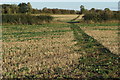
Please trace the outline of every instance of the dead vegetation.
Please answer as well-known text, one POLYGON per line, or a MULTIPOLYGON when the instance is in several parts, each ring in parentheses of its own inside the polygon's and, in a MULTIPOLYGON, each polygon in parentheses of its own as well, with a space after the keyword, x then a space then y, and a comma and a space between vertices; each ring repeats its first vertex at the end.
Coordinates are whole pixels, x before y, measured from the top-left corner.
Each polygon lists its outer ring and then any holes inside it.
POLYGON ((115 26, 116 27, 111 26, 108 30, 108 26, 90 27, 89 26, 83 27, 71 24, 66 23, 62 23, 59 21, 65 21, 73 19, 78 16, 77 15, 71 16, 73 15, 52 15, 57 18, 55 18, 56 23, 37 25, 4 25, 3 30, 3 67, 3 77, 6 78, 84 78, 97 76, 100 77, 107 78, 111 76, 114 78, 114 77, 118 77, 118 70, 119 72, 118 66, 117 57, 109 52, 104 52, 106 51, 110 51, 103 47, 105 46, 110 49, 113 53, 117 54, 117 48, 116 44, 117 34, 116 36, 117 30, 116 32, 117 27, 115 26), (95 42, 93 38, 94 38, 98 41, 104 45, 104 46, 101 47, 99 43, 95 42), (105 67, 100 65, 108 65, 105 67), (112 48, 115 47, 115 50, 112 48), (109 54, 104 54, 104 53, 108 53, 109 54), (85 31, 86 33, 83 32, 85 31), (114 44, 115 41, 115 46, 114 44))
POLYGON ((119 45, 118 36, 118 26, 96 26, 94 27, 82 27, 83 30, 89 35, 93 37, 106 47, 112 52, 115 54, 119 54, 118 49, 119 48, 118 43, 119 45))
MULTIPOLYGON (((4 65, 3 70, 4 76, 5 78, 18 77, 25 77, 28 75, 36 75, 36 77, 47 77, 51 78, 57 76, 58 76, 58 74, 68 75, 69 73, 69 72, 73 71, 74 66, 77 64, 78 64, 78 59, 80 56, 80 54, 75 52, 74 49, 74 44, 77 42, 73 42, 74 38, 73 33, 72 31, 68 31, 71 29, 69 27, 65 28, 66 27, 60 28, 52 28, 54 27, 48 28, 46 26, 46 29, 41 27, 41 29, 39 26, 39 31, 47 31, 47 32, 55 30, 59 32, 55 32, 54 33, 46 36, 43 35, 45 34, 37 35, 37 38, 42 38, 39 40, 33 40, 33 39, 26 41, 16 41, 17 37, 14 37, 14 38, 11 43, 11 41, 7 42, 3 42, 3 67, 4 65), (64 29, 65 30, 69 30, 66 32, 59 31, 64 29), (59 73, 55 73, 58 71, 55 70, 59 70, 59 69, 61 70, 57 72, 59 73), (56 33, 58 34, 56 35, 53 34, 56 33), (60 73, 60 71, 61 71, 63 72, 60 73), (62 33, 62 35, 59 34, 62 33), (45 37, 42 37, 43 36, 45 37), (48 73, 49 72, 51 73, 48 73)), ((26 39, 25 37, 21 37, 21 39, 26 39)), ((36 30, 32 31, 30 32, 35 32, 36 30)), ((30 37, 28 38, 32 38, 34 37, 30 37)), ((29 34, 30 33, 26 34, 29 35, 29 34)))
MULTIPOLYGON (((69 21, 79 16, 77 15, 51 15, 53 16, 55 21, 69 21)), ((79 20, 81 19, 83 15, 80 15, 79 18, 76 19, 79 20)))

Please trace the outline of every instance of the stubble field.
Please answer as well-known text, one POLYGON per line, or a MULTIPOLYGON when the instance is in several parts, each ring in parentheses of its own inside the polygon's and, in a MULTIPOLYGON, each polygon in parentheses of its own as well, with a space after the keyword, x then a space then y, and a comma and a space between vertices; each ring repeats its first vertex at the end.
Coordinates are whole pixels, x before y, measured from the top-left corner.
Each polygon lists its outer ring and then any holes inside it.
POLYGON ((33 75, 38 74, 34 77, 47 77, 51 78, 53 77, 57 77, 60 72, 65 75, 68 75, 68 71, 72 71, 73 66, 77 64, 78 63, 78 59, 80 56, 80 54, 76 53, 74 50, 74 44, 77 43, 73 41, 74 39, 73 33, 69 26, 70 25, 59 24, 61 25, 52 24, 48 24, 50 25, 45 24, 45 25, 32 26, 26 25, 17 26, 18 29, 16 31, 16 26, 11 26, 5 25, 3 29, 4 32, 3 33, 3 56, 3 72, 5 77, 27 77, 27 75, 33 75))
POLYGON ((82 29, 89 35, 95 38, 96 39, 107 48, 113 53, 119 55, 119 48, 118 50, 119 46, 118 43, 119 45, 119 41, 118 37, 119 39, 118 31, 119 33, 118 26, 94 26, 92 27, 83 27, 82 29))
POLYGON ((73 19, 78 16, 75 15, 75 17, 69 15, 69 16, 63 15, 65 16, 59 15, 54 15, 55 19, 53 20, 57 21, 54 23, 38 25, 3 25, 3 77, 6 78, 90 78, 95 76, 99 78, 99 77, 106 78, 112 77, 113 78, 118 78, 119 76, 119 68, 118 63, 117 42, 118 44, 117 37, 117 25, 115 26, 97 26, 81 25, 80 23, 76 24, 63 23, 66 21, 73 19))

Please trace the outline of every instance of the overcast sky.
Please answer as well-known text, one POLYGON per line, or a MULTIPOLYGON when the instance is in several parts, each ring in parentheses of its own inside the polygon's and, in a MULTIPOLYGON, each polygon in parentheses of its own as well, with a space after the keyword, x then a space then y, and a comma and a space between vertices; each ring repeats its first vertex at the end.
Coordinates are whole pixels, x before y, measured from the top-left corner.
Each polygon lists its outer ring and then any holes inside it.
POLYGON ((0 2, 116 2, 120 1, 120 0, 0 0, 0 2))

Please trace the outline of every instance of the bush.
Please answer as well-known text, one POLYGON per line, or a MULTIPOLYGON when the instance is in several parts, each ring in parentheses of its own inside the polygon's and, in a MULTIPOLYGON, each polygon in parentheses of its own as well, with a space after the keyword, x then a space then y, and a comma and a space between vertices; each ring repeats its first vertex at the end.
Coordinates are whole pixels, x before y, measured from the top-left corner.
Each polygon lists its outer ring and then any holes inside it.
POLYGON ((92 21, 96 22, 101 21, 101 19, 100 14, 91 12, 90 13, 86 13, 84 17, 84 20, 88 21, 92 21))
POLYGON ((2 15, 2 23, 5 24, 3 23, 16 24, 38 24, 47 23, 53 20, 53 17, 46 15, 41 15, 37 16, 29 15, 25 14, 27 15, 20 15, 22 14, 16 15, 12 15, 6 14, 8 15, 2 15))
POLYGON ((99 22, 100 22, 104 20, 109 16, 107 16, 102 13, 103 14, 95 13, 87 13, 86 15, 85 13, 84 20, 90 21, 99 22), (104 18, 105 18, 105 19, 104 19, 104 18))
POLYGON ((115 19, 120 20, 120 11, 116 11, 116 13, 115 11, 112 18, 115 19))
POLYGON ((90 12, 90 11, 84 15, 84 20, 87 21, 100 22, 112 20, 120 20, 120 15, 119 14, 120 12, 115 11, 117 12, 108 11, 94 12, 90 12))

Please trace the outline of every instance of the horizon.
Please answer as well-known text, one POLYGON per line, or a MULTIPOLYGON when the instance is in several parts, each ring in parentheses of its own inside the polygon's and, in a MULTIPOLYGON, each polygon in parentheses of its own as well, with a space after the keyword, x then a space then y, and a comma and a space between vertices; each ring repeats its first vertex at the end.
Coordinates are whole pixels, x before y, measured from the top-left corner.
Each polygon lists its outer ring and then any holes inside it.
MULTIPOLYGON (((33 0, 35 1, 31 0, 23 0, 25 1, 21 0, 17 0, 17 2, 119 2, 120 0, 96 0, 98 1, 94 0, 73 0, 75 1, 71 0, 33 0)), ((0 1, 1 2, 16 2, 16 0, 3 0, 5 1, 1 0, 0 1)))
MULTIPOLYGON (((117 11, 118 9, 118 3, 116 2, 107 2, 107 5, 106 2, 79 2, 81 3, 75 2, 38 2, 40 3, 36 2, 30 2, 32 6, 32 8, 39 9, 43 9, 45 7, 52 9, 58 8, 59 9, 75 10, 79 10, 80 9, 79 6, 82 5, 87 9, 90 10, 92 8, 98 9, 102 9, 102 10, 106 8, 108 8, 113 11, 117 11)), ((4 3, 0 3, 1 4, 15 4, 17 5, 22 2, 6 2, 4 3)), ((24 2, 22 3, 26 3, 28 2, 24 2)))

